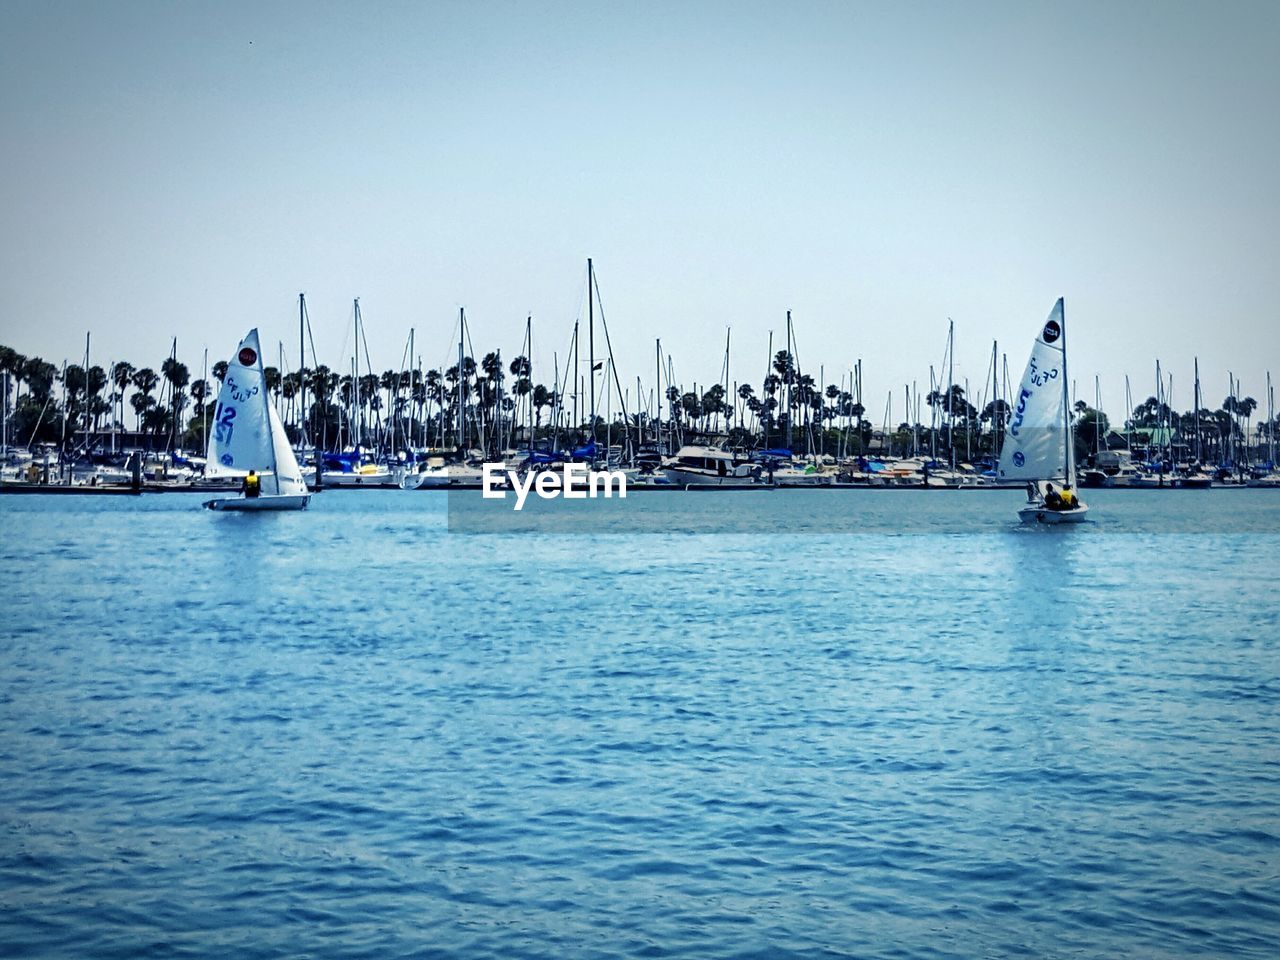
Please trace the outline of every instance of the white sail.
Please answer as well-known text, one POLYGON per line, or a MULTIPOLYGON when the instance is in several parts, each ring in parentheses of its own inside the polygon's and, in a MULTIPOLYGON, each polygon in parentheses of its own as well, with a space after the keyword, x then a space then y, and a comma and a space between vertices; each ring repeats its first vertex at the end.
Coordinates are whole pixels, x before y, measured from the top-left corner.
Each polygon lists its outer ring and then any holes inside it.
POLYGON ((309 492, 284 428, 274 407, 268 404, 268 413, 271 431, 271 440, 274 451, 274 461, 276 493, 280 495, 303 495, 309 492))
POLYGON ((1064 303, 1059 298, 1034 345, 1017 394, 1012 400, 1012 414, 1000 454, 997 474, 1001 480, 1047 480, 1074 481, 1070 436, 1067 428, 1064 303))
MULTIPOLYGON (((206 475, 211 477, 244 476, 251 470, 263 475, 262 488, 264 493, 276 493, 275 466, 277 458, 257 331, 253 329, 242 340, 230 360, 217 400, 207 450, 206 475)), ((293 471, 297 474, 297 464, 290 455, 293 471)))

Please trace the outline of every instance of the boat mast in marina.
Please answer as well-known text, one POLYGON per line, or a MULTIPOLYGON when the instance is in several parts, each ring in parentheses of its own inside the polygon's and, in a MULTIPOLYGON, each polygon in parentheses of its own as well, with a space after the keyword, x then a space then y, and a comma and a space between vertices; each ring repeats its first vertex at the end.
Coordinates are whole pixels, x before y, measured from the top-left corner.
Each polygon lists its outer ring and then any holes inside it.
POLYGON ((595 439, 595 420, 596 414, 595 391, 594 331, 594 276, 592 259, 588 258, 587 262, 588 270, 588 287, 587 291, 588 311, 588 331, 590 396, 589 419, 591 440, 595 439))
POLYGON ((955 419, 954 414, 955 408, 954 353, 954 321, 948 317, 949 324, 947 353, 948 357, 948 382, 946 400, 946 409, 948 421, 947 434, 948 442, 950 467, 954 471, 956 467, 956 457, 954 431, 955 419))
POLYGON ((1127 449, 1132 450, 1133 442, 1133 437, 1132 430, 1134 417, 1129 376, 1125 373, 1125 399, 1126 417, 1125 421, 1126 437, 1126 445, 1127 449))
POLYGON ((457 391, 456 437, 459 451, 464 456, 467 448, 465 430, 466 378, 464 374, 465 308, 460 307, 459 324, 457 391))
POLYGON ((1194 456, 1197 463, 1203 463, 1203 456, 1201 438, 1200 417, 1201 399, 1198 363, 1198 356, 1194 360, 1194 382, 1193 393, 1194 415, 1194 456))
MULTIPOLYGON (((307 381, 305 341, 305 294, 300 292, 299 297, 299 404, 299 435, 298 439, 304 451, 306 446, 308 412, 306 400, 307 381)), ((319 469, 317 469, 317 481, 319 478, 319 469)))
POLYGON ((1268 470, 1275 470, 1275 432, 1276 422, 1274 395, 1270 370, 1266 373, 1268 408, 1267 426, 1268 440, 1268 470))

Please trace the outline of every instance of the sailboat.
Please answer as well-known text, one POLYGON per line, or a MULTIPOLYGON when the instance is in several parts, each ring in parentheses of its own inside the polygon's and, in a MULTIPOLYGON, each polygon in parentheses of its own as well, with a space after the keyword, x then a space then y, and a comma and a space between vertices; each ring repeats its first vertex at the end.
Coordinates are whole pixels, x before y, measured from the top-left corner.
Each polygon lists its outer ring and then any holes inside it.
POLYGON ((245 477, 251 470, 260 476, 259 496, 215 499, 203 503, 206 508, 222 511, 292 510, 305 509, 310 499, 310 495, 282 424, 268 396, 256 327, 246 335, 231 358, 217 400, 207 451, 206 477, 245 477))
POLYGON ((1023 377, 999 458, 998 477, 1002 480, 1028 480, 1028 501, 1018 512, 1022 522, 1051 524, 1078 523, 1085 519, 1088 508, 1075 494, 1077 485, 1068 389, 1064 300, 1059 298, 1035 342, 1023 377), (1074 502, 1068 507, 1059 506, 1062 491, 1070 491, 1074 502), (1061 485, 1060 491, 1052 489, 1055 482, 1061 485))

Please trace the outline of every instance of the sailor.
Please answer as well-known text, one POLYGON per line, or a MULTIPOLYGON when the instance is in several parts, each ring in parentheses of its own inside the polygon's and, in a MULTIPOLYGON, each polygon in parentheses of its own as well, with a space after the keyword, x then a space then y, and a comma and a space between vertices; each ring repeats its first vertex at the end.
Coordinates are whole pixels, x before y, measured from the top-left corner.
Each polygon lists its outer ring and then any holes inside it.
POLYGON ((255 471, 251 469, 242 484, 242 493, 247 498, 257 498, 260 494, 260 478, 256 475, 255 471))
POLYGON ((1063 498, 1054 488, 1052 483, 1045 483, 1044 503, 1046 508, 1052 510, 1058 510, 1065 509, 1063 498))
POLYGON ((1073 491, 1069 485, 1064 485, 1061 496, 1062 509, 1067 510, 1072 509, 1077 506, 1078 501, 1073 491))

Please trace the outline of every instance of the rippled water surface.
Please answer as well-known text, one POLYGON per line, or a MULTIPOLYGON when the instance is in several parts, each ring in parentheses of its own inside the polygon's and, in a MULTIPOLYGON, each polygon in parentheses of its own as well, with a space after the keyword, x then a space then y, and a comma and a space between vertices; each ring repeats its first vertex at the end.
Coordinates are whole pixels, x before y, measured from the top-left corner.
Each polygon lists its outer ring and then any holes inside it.
POLYGON ((1269 491, 1119 492, 1090 499, 1101 522, 1073 531, 1015 530, 1016 493, 843 492, 700 495, 697 509, 760 517, 756 534, 449 534, 443 495, 355 491, 323 493, 305 514, 209 515, 190 497, 0 497, 0 955, 57 957, 1243 957, 1274 958, 1280 937, 1280 536, 1230 530, 1274 528, 1280 497, 1269 491), (788 533, 798 495, 807 509, 910 515, 909 534, 788 533), (1193 534, 1158 534, 1189 509, 1224 520, 1193 534), (959 496, 972 523, 954 525, 959 496))

